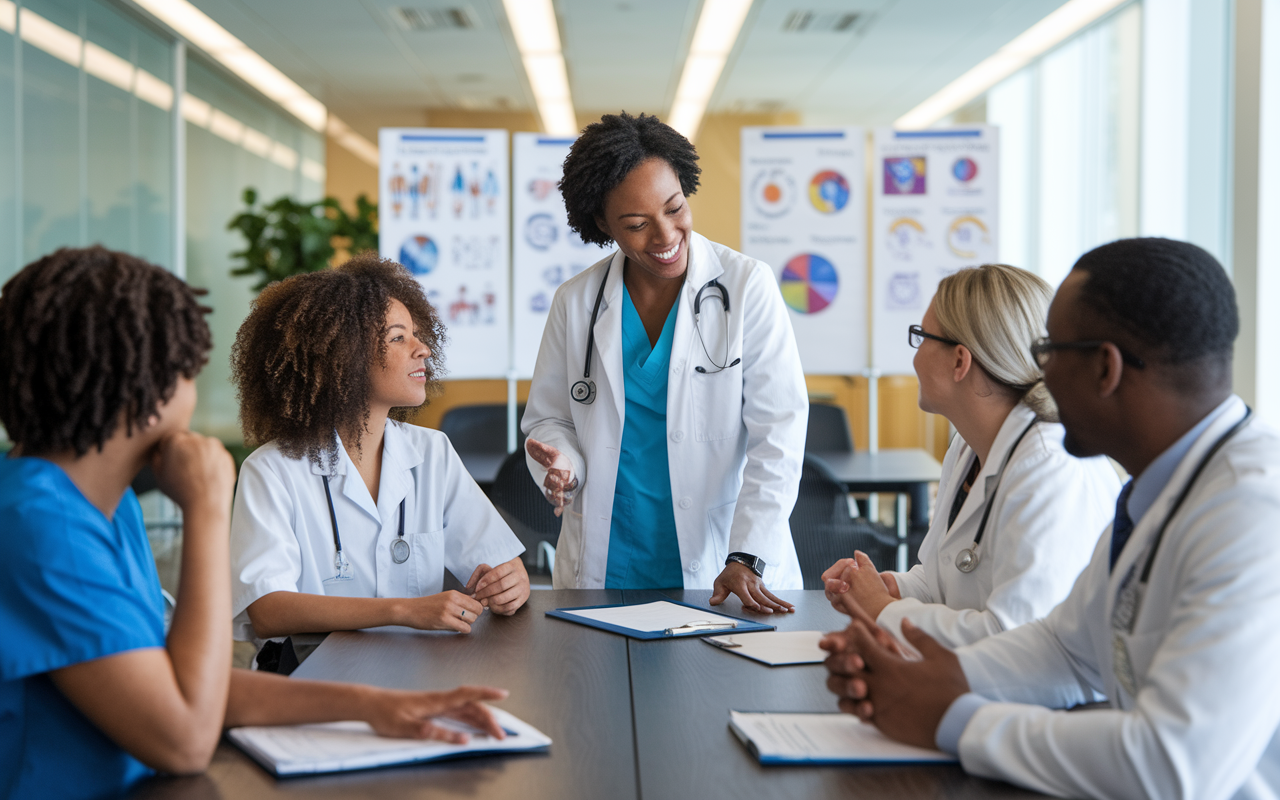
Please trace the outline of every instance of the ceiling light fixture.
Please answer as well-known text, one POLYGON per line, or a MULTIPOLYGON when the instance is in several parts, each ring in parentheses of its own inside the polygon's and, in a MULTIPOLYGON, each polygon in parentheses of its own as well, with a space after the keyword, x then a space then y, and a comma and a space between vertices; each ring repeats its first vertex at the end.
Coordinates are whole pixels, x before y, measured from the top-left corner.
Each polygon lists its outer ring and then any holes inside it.
POLYGON ((551 0, 502 0, 534 96, 545 133, 558 136, 576 136, 579 131, 573 107, 555 14, 551 0))
POLYGON ((1128 0, 1070 0, 964 74, 897 120, 893 127, 905 130, 923 129, 968 103, 1073 35, 1123 4, 1128 0))
POLYGON ((706 109, 725 65, 728 55, 732 50, 751 6, 752 0, 705 0, 700 15, 668 120, 670 125, 692 141, 696 136, 706 109))

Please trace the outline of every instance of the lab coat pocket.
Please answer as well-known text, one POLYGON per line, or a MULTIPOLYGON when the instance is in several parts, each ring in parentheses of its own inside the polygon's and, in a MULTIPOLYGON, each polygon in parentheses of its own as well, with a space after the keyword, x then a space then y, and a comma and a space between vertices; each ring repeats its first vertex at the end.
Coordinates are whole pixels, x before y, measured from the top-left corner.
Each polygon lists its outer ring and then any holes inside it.
POLYGON ((723 565, 729 553, 729 541, 733 518, 736 507, 736 500, 723 505, 709 509, 707 513, 709 528, 709 539, 715 566, 723 565))
POLYGON ((692 387, 692 396, 695 425, 694 439, 701 442, 722 440, 737 437, 742 427, 742 367, 738 366, 718 372, 694 373, 690 376, 692 387))
MULTIPOLYGON (((443 556, 443 528, 434 531, 422 533, 407 533, 406 537, 412 548, 409 562, 412 568, 408 588, 408 596, 425 596, 439 593, 443 588, 444 567, 443 556)), ((459 581, 465 582, 470 575, 456 576, 459 581)))

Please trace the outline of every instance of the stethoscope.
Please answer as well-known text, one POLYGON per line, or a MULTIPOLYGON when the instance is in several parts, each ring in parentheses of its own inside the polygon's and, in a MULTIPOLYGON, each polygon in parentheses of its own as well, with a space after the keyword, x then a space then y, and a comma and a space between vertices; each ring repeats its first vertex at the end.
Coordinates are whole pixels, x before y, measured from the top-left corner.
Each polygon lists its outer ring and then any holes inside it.
MULTIPOLYGON (((739 357, 728 363, 722 363, 728 360, 728 321, 730 309, 730 301, 727 289, 714 278, 701 287, 695 297, 694 307, 695 321, 695 330, 705 355, 714 369, 710 370, 700 365, 695 367, 695 371, 702 374, 715 374, 738 365, 742 361, 739 357), (721 363, 717 363, 708 351, 700 329, 700 308, 703 294, 712 290, 721 301, 724 311, 725 353, 721 363)), ((594 347, 594 329, 598 316, 611 266, 611 261, 606 266, 595 300, 590 320, 583 379, 574 383, 571 387, 570 396, 579 403, 592 404, 596 396, 596 383, 590 379, 591 364, 594 347)))
POLYGON ((1021 433, 1007 452, 996 476, 996 484, 985 506, 978 530, 970 546, 958 553, 955 559, 955 566, 962 573, 970 573, 977 567, 980 557, 977 551, 983 537, 988 520, 1003 473, 1014 452, 1022 440, 1039 420, 1032 421, 1021 433))
MULTIPOLYGON (((335 549, 335 566, 339 577, 350 577, 350 566, 343 551, 334 505, 332 499, 328 476, 324 474, 323 479, 332 526, 335 549)), ((390 547, 392 561, 397 564, 403 564, 408 560, 411 554, 411 546, 404 536, 405 506, 407 498, 401 500, 399 508, 399 522, 397 538, 392 541, 390 547)))

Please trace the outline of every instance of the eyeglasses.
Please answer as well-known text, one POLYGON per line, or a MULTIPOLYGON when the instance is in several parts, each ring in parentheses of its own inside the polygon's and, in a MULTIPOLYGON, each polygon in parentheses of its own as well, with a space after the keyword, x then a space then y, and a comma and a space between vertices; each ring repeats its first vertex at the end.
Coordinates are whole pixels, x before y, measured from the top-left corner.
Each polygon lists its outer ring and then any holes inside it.
POLYGON ((952 346, 957 346, 961 343, 949 339, 928 333, 920 325, 909 325, 909 345, 913 348, 919 348, 925 339, 931 339, 952 346))
MULTIPOLYGON (((1050 354, 1055 350, 1066 349, 1074 349, 1083 350, 1096 349, 1106 344, 1115 344, 1102 340, 1096 340, 1065 342, 1054 342, 1047 338, 1040 338, 1033 343, 1030 349, 1032 355, 1038 365, 1042 368, 1046 365, 1050 354)), ((1116 345, 1124 362, 1136 368, 1144 368, 1146 362, 1116 345)))

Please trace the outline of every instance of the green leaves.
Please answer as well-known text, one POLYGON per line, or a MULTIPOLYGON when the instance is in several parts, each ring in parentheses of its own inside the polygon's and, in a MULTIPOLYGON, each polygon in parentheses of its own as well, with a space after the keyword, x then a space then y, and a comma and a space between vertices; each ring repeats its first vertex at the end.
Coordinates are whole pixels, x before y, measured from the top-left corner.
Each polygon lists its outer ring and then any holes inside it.
POLYGON ((255 208, 258 193, 251 187, 245 189, 242 196, 247 208, 229 221, 228 230, 238 230, 246 240, 246 248, 231 254, 240 264, 230 271, 233 276, 252 276, 258 279, 253 288, 259 292, 270 283, 298 274, 325 269, 333 263, 339 245, 349 255, 377 248, 377 207, 363 195, 357 198, 355 216, 348 214, 334 197, 311 203, 300 203, 285 195, 259 209, 255 208))

